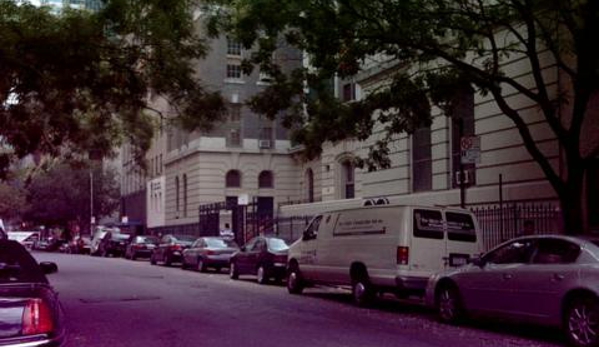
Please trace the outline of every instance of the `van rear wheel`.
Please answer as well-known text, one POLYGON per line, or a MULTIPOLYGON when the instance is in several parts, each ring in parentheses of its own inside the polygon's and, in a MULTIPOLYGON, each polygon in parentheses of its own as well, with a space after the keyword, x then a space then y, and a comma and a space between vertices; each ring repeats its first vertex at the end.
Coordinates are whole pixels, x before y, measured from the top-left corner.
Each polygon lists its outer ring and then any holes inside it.
POLYGON ((362 276, 353 281, 352 288, 352 292, 353 300, 356 305, 360 307, 365 307, 369 306, 373 302, 375 295, 375 290, 366 276, 362 276))

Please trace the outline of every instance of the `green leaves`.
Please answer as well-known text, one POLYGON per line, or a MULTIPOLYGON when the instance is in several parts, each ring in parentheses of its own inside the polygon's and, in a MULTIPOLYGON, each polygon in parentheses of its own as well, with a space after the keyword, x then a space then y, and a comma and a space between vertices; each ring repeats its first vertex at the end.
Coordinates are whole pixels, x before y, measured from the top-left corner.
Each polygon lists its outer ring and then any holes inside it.
POLYGON ((148 97, 151 93, 168 99, 182 112, 178 115, 187 128, 205 128, 223 116, 224 106, 214 91, 204 89, 195 75, 194 64, 206 54, 206 47, 193 19, 194 1, 184 0, 109 0, 99 12, 69 10, 59 15, 52 14, 46 9, 25 4, 20 6, 10 0, 0 0, 0 82, 0 136, 18 158, 34 152, 56 156, 66 151, 84 156, 93 151, 107 157, 124 141, 130 141, 141 154, 149 147, 152 136, 152 121, 144 115, 144 110, 151 101, 148 97))

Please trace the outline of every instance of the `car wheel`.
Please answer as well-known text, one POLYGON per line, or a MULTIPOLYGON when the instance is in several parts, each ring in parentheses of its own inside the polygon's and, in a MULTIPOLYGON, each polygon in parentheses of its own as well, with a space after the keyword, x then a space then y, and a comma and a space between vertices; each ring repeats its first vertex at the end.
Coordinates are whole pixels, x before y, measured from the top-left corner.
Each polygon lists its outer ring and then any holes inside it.
POLYGON ((131 252, 130 259, 131 260, 136 260, 137 256, 135 252, 133 252, 132 254, 131 252))
POLYGON ((287 288, 289 293, 292 294, 300 294, 303 292, 304 286, 303 280, 301 276, 301 274, 297 266, 292 266, 290 270, 288 271, 287 280, 287 288))
POLYGON ((577 299, 571 302, 566 312, 565 323, 566 334, 572 345, 580 347, 594 347, 599 346, 599 301, 595 298, 589 297, 577 299))
POLYGON ((437 308, 440 321, 451 324, 459 323, 464 318, 464 312, 462 303, 458 288, 452 284, 445 284, 438 290, 436 299, 437 303, 437 308))
POLYGON ((150 264, 152 265, 156 265, 156 260, 154 255, 153 253, 150 257, 150 264))
POLYGON ((239 277, 239 275, 235 262, 231 262, 229 269, 229 275, 231 279, 238 279, 239 277))
POLYGON ((164 261, 164 265, 170 267, 172 264, 172 260, 171 260, 170 256, 165 256, 164 261))
POLYGON ((207 268, 205 263, 203 261, 201 257, 198 257, 197 264, 196 269, 197 267, 197 271, 202 272, 206 272, 207 268))
POLYGON ((353 300, 356 305, 360 307, 365 307, 369 306, 372 302, 374 298, 375 291, 369 280, 367 274, 357 276, 353 281, 352 286, 352 292, 353 300))
POLYGON ((262 265, 261 264, 258 268, 256 273, 257 281, 260 284, 267 284, 269 281, 269 277, 266 268, 262 265))

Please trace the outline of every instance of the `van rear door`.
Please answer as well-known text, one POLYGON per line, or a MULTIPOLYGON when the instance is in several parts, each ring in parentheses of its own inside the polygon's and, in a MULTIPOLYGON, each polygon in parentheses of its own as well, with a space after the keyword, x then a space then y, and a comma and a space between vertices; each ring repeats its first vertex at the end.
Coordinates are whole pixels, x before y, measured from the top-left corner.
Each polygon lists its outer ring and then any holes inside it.
POLYGON ((446 249, 446 245, 443 216, 441 210, 437 209, 431 209, 417 208, 413 210, 413 217, 412 222, 413 224, 411 242, 409 250, 409 267, 415 276, 420 276, 427 277, 432 273, 436 272, 443 268, 443 259, 446 249))
POLYGON ((480 236, 477 232, 477 226, 474 218, 472 214, 456 211, 446 211, 445 216, 447 228, 447 240, 446 265, 451 266, 460 266, 466 264, 468 260, 471 256, 479 254, 482 250, 480 236))

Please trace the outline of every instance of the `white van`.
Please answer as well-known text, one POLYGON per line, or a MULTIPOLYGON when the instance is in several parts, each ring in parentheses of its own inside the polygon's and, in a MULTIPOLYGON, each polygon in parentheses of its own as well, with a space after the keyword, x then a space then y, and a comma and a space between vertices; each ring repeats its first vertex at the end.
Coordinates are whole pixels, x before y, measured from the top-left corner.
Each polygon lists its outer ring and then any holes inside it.
POLYGON ((480 254, 483 246, 480 229, 475 217, 469 210, 452 208, 396 205, 376 205, 327 212, 314 217, 304 232, 303 237, 290 246, 288 258, 288 289, 290 293, 301 293, 304 287, 313 284, 340 285, 351 285, 354 301, 360 305, 366 304, 378 292, 392 292, 401 297, 412 295, 423 295, 430 276, 448 267, 466 264, 470 258, 480 254))

